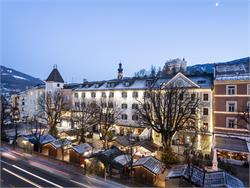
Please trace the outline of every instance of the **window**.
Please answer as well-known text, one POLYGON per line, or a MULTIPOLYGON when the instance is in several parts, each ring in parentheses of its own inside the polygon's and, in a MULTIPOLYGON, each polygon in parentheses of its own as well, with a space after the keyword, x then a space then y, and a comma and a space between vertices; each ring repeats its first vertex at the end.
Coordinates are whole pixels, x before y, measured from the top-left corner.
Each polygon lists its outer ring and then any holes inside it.
POLYGON ((191 95, 191 99, 192 101, 195 100, 195 94, 193 92, 191 95))
POLYGON ((91 95, 92 98, 95 98, 96 97, 96 93, 94 92, 92 92, 91 95))
POLYGON ((132 104, 132 109, 138 109, 138 104, 134 104, 136 103, 132 104))
POLYGON ((60 87, 60 84, 57 84, 57 87, 60 87))
POLYGON ((138 115, 134 115, 136 114, 132 115, 132 120, 137 121, 138 119, 138 115))
POLYGON ((237 93, 236 90, 236 85, 228 85, 226 86, 227 90, 227 95, 235 95, 237 93))
POLYGON ((134 97, 132 98, 138 98, 138 92, 133 92, 132 96, 134 97))
POLYGON ((179 100, 183 100, 183 95, 182 92, 179 96, 179 100))
POLYGON ((127 109, 127 105, 128 104, 124 103, 121 105, 122 109, 127 109))
POLYGON ((22 105, 25 105, 25 102, 22 102, 22 105))
POLYGON ((236 118, 227 118, 226 121, 228 129, 229 128, 236 128, 236 118))
POLYGON ((196 110, 195 112, 195 108, 191 108, 191 114, 195 114, 196 110))
POLYGON ((247 112, 250 112, 250 101, 248 101, 247 104, 247 112))
POLYGON ((74 96, 74 98, 78 99, 78 93, 75 93, 74 96))
POLYGON ((237 102, 235 101, 227 101, 226 103, 227 107, 227 111, 229 112, 233 112, 237 111, 237 102))
POLYGON ((122 92, 122 98, 127 98, 127 92, 122 92))
POLYGON ((98 88, 100 85, 99 84, 95 84, 95 88, 98 88))
POLYGON ((105 103, 101 103, 102 108, 106 108, 107 106, 108 105, 104 102, 105 103))
POLYGON ((104 92, 102 92, 102 97, 105 98, 106 98, 106 93, 104 92))
POLYGON ((150 93, 146 91, 144 93, 144 98, 150 98, 150 93))
POLYGON ((250 84, 248 84, 247 87, 247 95, 250 95, 250 84))
POLYGON ((122 114, 121 117, 122 120, 127 120, 127 114, 122 114))
POLYGON ((203 129, 206 131, 208 131, 208 123, 206 122, 204 123, 203 124, 203 129))
POLYGON ((81 96, 83 98, 85 98, 86 94, 85 96, 85 93, 82 93, 81 96))
POLYGON ((113 106, 113 102, 109 102, 108 105, 109 108, 113 108, 114 104, 113 106))
POLYGON ((203 101, 208 101, 208 94, 203 94, 203 101))
POLYGON ((208 108, 203 108, 203 115, 208 115, 208 108))
POLYGON ((80 103, 78 102, 76 102, 75 105, 76 108, 79 108, 80 107, 80 103))
POLYGON ((146 80, 146 85, 147 87, 151 86, 152 82, 151 80, 146 80))
POLYGON ((114 96, 114 92, 110 92, 109 94, 109 98, 113 98, 114 96))

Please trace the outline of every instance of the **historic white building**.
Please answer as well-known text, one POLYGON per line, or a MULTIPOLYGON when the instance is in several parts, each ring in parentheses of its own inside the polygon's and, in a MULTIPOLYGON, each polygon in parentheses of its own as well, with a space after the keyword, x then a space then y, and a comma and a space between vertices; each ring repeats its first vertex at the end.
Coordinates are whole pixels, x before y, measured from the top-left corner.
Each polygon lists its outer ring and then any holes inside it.
MULTIPOLYGON (((72 98, 73 106, 78 105, 81 101, 92 100, 98 101, 102 98, 107 98, 112 99, 121 110, 121 116, 119 122, 114 127, 117 133, 124 134, 132 130, 134 135, 140 135, 146 127, 137 123, 137 118, 135 112, 139 101, 143 101, 144 92, 152 83, 155 78, 122 78, 122 69, 121 64, 119 66, 117 79, 104 81, 88 82, 84 82, 81 86, 74 90, 73 89, 72 98)), ((203 150, 202 145, 202 141, 207 141, 206 149, 210 153, 211 145, 211 134, 213 130, 213 107, 212 109, 213 101, 213 95, 212 90, 213 81, 211 76, 186 76, 181 73, 177 73, 174 77, 164 78, 157 78, 157 84, 169 84, 174 83, 181 87, 185 87, 190 88, 190 92, 200 98, 204 104, 198 115, 198 119, 196 123, 198 127, 207 130, 207 134, 198 136, 198 143, 197 147, 203 150)), ((178 140, 178 144, 182 145, 187 144, 191 141, 188 133, 175 136, 174 140, 178 140)), ((152 136, 155 143, 161 145, 161 140, 160 135, 153 131, 152 136)))

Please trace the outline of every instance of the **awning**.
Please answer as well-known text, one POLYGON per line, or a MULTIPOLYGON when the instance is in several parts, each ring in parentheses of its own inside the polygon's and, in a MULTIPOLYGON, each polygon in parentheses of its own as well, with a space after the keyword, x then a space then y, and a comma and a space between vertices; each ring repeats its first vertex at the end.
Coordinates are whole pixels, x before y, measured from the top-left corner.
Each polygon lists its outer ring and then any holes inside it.
POLYGON ((219 136, 215 136, 215 148, 219 150, 224 150, 234 152, 238 152, 249 153, 247 142, 246 140, 234 137, 227 137, 219 136))

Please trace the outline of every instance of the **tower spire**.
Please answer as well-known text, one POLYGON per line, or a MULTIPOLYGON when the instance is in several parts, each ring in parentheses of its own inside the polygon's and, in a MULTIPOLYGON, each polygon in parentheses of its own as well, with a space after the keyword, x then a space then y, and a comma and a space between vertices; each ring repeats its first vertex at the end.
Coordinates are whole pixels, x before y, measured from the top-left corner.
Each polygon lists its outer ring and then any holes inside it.
POLYGON ((121 61, 120 61, 118 70, 118 74, 117 78, 120 79, 124 78, 123 77, 123 70, 121 61))

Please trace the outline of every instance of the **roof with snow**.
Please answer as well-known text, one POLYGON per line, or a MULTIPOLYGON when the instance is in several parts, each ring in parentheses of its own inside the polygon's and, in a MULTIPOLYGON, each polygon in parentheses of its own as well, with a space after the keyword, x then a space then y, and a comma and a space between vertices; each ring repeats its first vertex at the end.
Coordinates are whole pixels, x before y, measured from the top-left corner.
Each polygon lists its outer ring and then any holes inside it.
POLYGON ((40 139, 40 143, 42 144, 46 144, 52 142, 56 140, 53 136, 48 134, 49 135, 41 135, 40 139))
POLYGON ((73 147, 71 148, 76 152, 80 154, 85 154, 83 153, 88 152, 92 150, 92 148, 88 143, 84 143, 73 147))
POLYGON ((149 157, 144 157, 140 158, 136 161, 133 163, 133 167, 140 166, 144 167, 145 168, 154 174, 157 175, 160 173, 163 168, 163 163, 157 159, 151 156, 147 156, 149 157))
POLYGON ((217 136, 216 134, 215 139, 215 148, 218 149, 231 151, 238 152, 242 152, 249 153, 248 146, 246 140, 234 137, 229 137, 217 136), (228 144, 229 143, 231 144, 228 144))
POLYGON ((182 177, 188 181, 190 181, 197 186, 204 187, 245 187, 242 181, 235 177, 222 170, 216 171, 208 171, 204 170, 192 165, 188 166, 189 165, 180 165, 170 170, 165 179, 178 178, 182 177))
POLYGON ((47 82, 50 81, 55 82, 64 83, 64 81, 61 75, 56 67, 54 67, 52 71, 46 80, 47 82))
MULTIPOLYGON (((118 79, 112 80, 103 81, 87 82, 83 83, 81 86, 74 90, 79 91, 91 91, 120 90, 144 90, 155 84, 155 86, 160 86, 161 84, 169 82, 173 77, 157 78, 138 78, 132 77, 134 78, 125 78, 121 80, 116 80, 118 79)), ((191 75, 193 76, 186 76, 189 80, 195 84, 196 84, 201 88, 211 88, 213 83, 213 79, 211 75, 207 75, 201 76, 191 75)))
POLYGON ((52 142, 51 141, 52 146, 56 148, 65 147, 67 148, 68 147, 72 144, 71 143, 69 140, 65 139, 59 139, 57 140, 56 140, 52 142))
POLYGON ((245 57, 247 58, 244 58, 232 61, 221 63, 216 63, 215 66, 215 79, 218 80, 250 80, 250 57, 245 57))

